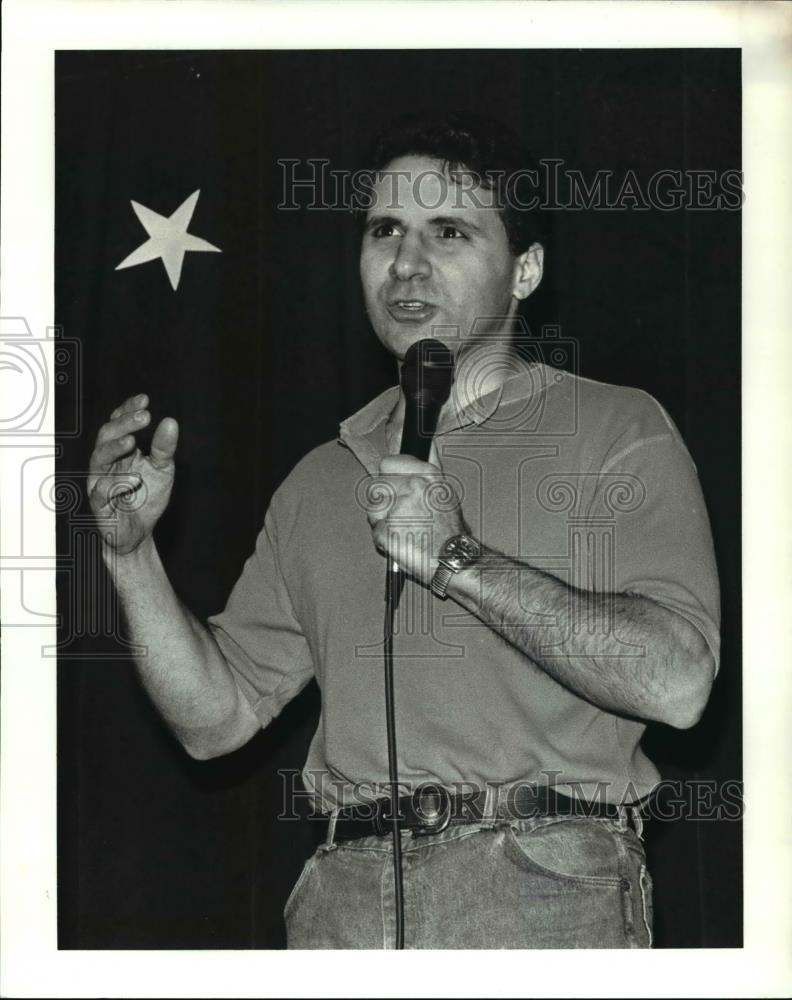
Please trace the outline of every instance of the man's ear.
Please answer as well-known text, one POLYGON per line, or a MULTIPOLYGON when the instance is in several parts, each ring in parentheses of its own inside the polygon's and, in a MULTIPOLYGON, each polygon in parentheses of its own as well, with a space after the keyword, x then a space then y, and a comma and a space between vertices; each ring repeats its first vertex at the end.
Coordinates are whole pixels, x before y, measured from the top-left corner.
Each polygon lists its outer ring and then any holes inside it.
POLYGON ((515 265, 513 289, 512 293, 515 298, 523 300, 533 292, 541 281, 543 270, 544 249, 540 243, 534 243, 516 259, 515 265))

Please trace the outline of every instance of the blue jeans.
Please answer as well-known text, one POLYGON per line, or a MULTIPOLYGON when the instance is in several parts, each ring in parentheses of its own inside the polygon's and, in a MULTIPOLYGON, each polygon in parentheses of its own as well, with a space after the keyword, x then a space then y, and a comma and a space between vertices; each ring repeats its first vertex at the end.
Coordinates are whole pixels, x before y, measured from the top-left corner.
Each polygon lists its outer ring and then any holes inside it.
MULTIPOLYGON (((535 819, 455 825, 436 835, 417 837, 402 832, 406 949, 551 948, 651 948, 652 932, 652 886, 641 841, 624 819, 540 817, 535 819)), ((385 949, 394 948, 395 926, 392 849, 390 837, 371 837, 322 846, 307 862, 284 909, 289 949, 330 948, 385 949)))

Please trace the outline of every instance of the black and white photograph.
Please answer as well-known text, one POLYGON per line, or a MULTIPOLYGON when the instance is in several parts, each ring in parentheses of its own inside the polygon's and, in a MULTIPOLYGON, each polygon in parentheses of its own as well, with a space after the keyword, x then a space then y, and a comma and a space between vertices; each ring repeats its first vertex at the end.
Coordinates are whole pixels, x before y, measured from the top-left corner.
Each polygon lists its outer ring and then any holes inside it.
MULTIPOLYGON (((373 4, 291 4, 291 16, 344 21, 348 42, 266 43, 264 32, 232 46, 219 37, 163 43, 64 44, 51 50, 50 319, 7 296, 2 313, 2 377, 15 393, 3 416, 3 457, 20 525, 4 544, 4 649, 32 640, 47 669, 48 820, 53 836, 48 942, 64 960, 130 954, 289 956, 354 949, 363 976, 376 974, 362 953, 433 951, 439 962, 490 949, 512 957, 598 961, 597 986, 541 980, 547 995, 602 995, 614 958, 631 970, 747 955, 752 937, 750 809, 772 813, 772 802, 751 793, 752 751, 763 733, 749 689, 767 658, 747 653, 756 599, 744 576, 756 512, 746 494, 755 363, 768 358, 745 333, 758 227, 746 223, 754 191, 745 127, 747 63, 741 42, 666 42, 540 43, 523 29, 508 43, 449 44, 437 28, 458 18, 520 19, 532 4, 382 4, 372 33, 373 4), (420 48, 387 36, 390 14, 412 20, 420 48), (27 511, 34 505, 52 531, 50 545, 27 511)), ((198 981, 188 988, 174 978, 161 995, 225 995, 198 981)), ((420 983, 389 983, 366 988, 368 995, 417 995, 420 983)), ((780 962, 761 995, 783 995, 784 965, 780 962)), ((705 14, 725 5, 648 4, 705 14)), ((5 750, 3 793, 19 795, 5 750)), ((757 793, 786 788, 763 770, 757 793)), ((117 977, 99 995, 132 995, 117 977)), ((659 995, 651 982, 631 984, 632 995, 659 995)), ((690 978, 690 996, 719 989, 690 978)), ((20 211, 3 191, 5 224, 20 211)), ((607 14, 639 4, 588 4, 607 14)), ((22 705, 12 684, 3 705, 22 705)))

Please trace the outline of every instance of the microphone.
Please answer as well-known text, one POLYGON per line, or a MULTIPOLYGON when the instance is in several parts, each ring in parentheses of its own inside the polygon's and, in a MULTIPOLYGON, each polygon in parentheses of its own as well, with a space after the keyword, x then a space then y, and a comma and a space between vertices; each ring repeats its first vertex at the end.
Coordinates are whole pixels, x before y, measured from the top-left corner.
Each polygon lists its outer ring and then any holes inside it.
POLYGON ((401 385, 406 403, 400 453, 410 455, 427 462, 441 409, 449 397, 453 378, 454 358, 448 347, 436 339, 428 338, 412 344, 406 352, 401 371, 401 385))
MULTIPOLYGON (((448 347, 436 339, 428 338, 413 343, 406 352, 401 371, 401 385, 406 403, 400 450, 400 454, 407 454, 427 462, 441 409, 449 397, 453 378, 454 358, 448 347)), ((391 561, 390 572, 399 576, 395 585, 396 603, 401 592, 404 580, 397 562, 391 561)))

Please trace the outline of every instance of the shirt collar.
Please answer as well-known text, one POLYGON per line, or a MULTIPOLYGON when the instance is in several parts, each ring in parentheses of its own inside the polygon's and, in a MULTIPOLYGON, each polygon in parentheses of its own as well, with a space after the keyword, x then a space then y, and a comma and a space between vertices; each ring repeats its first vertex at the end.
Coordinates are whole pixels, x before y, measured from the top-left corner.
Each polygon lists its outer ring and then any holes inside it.
MULTIPOLYGON (((502 407, 515 401, 521 401, 546 388, 549 380, 546 365, 533 364, 528 371, 508 379, 495 389, 457 411, 446 408, 441 415, 435 437, 468 427, 483 425, 502 407)), ((371 475, 377 474, 380 462, 386 453, 384 449, 384 427, 400 398, 400 386, 393 386, 376 397, 365 406, 340 424, 339 433, 340 442, 348 447, 371 475)))

